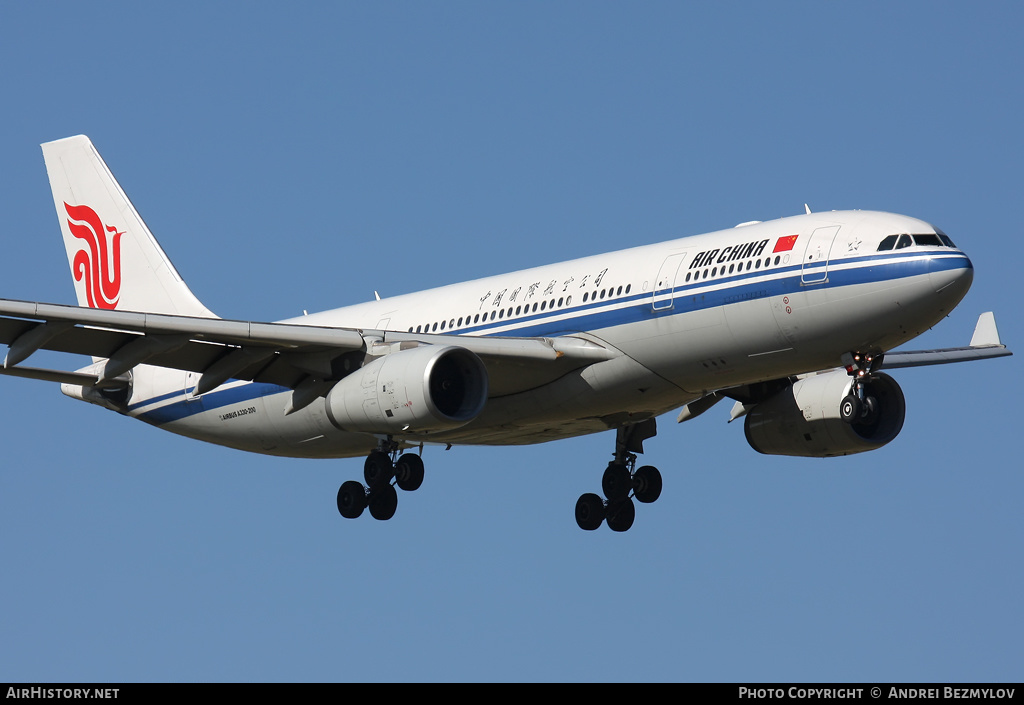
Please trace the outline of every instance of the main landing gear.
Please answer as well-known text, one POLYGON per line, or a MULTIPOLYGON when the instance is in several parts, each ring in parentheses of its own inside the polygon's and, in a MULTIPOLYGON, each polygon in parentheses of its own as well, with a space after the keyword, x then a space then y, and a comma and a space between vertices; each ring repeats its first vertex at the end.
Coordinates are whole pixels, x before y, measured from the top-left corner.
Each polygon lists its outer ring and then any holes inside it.
POLYGON ((871 380, 873 375, 881 366, 883 358, 882 354, 875 355, 855 352, 844 354, 842 358, 845 368, 853 379, 850 393, 841 400, 839 412, 843 421, 850 424, 870 424, 875 420, 879 407, 878 400, 868 392, 868 384, 871 380))
POLYGON ((651 465, 635 468, 637 452, 642 453, 642 441, 656 434, 655 419, 617 429, 615 457, 605 470, 602 480, 602 487, 606 500, 593 493, 587 493, 580 496, 575 509, 576 521, 580 528, 586 530, 596 530, 604 521, 612 531, 626 532, 633 524, 636 512, 633 498, 642 503, 651 503, 658 499, 662 490, 662 477, 660 471, 651 465))
POLYGON ((345 518, 358 518, 367 507, 372 517, 379 520, 387 520, 394 516, 398 502, 395 485, 404 491, 414 491, 421 486, 424 476, 424 465, 420 455, 409 452, 399 455, 398 443, 390 440, 381 442, 380 447, 369 454, 364 463, 364 478, 366 486, 354 480, 342 483, 337 496, 338 512, 345 518))

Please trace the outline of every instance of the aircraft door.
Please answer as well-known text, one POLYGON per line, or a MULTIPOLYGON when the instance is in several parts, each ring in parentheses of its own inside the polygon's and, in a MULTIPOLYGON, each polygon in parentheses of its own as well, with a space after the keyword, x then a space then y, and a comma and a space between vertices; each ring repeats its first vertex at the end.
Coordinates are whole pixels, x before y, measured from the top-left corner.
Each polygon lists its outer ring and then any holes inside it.
POLYGON ((674 291, 677 275, 686 256, 686 252, 670 254, 663 262, 656 278, 652 299, 652 307, 654 311, 660 311, 672 309, 674 304, 674 291))
POLYGON ((827 281, 827 273, 831 247, 840 228, 839 224, 815 229, 808 240, 804 254, 801 273, 801 283, 806 284, 815 284, 827 281))

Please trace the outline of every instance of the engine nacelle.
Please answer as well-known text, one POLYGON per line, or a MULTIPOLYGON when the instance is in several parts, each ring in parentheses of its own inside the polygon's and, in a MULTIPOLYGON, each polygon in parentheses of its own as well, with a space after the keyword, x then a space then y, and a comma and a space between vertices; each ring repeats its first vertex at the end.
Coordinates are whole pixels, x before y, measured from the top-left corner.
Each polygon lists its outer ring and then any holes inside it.
POLYGON ((826 457, 851 454, 877 449, 894 439, 902 429, 906 411, 904 394, 894 379, 884 374, 875 374, 865 386, 865 397, 875 398, 874 411, 850 424, 840 417, 840 402, 851 391, 852 379, 843 369, 832 372, 801 379, 772 397, 754 407, 746 416, 744 428, 747 440, 751 447, 764 454, 814 457, 826 457))
POLYGON ((327 414, 333 424, 340 430, 387 434, 410 433, 416 434, 457 428, 470 422, 482 411, 488 395, 488 376, 482 361, 471 351, 456 346, 422 346, 388 354, 368 364, 339 381, 331 390, 326 399, 327 414))

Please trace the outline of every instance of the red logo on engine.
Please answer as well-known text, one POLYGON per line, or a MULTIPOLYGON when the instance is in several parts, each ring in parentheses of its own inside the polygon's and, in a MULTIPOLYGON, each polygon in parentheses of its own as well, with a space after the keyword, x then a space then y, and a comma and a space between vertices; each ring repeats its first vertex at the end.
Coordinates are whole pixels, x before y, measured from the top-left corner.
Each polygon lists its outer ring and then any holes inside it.
POLYGON ((73 274, 76 281, 84 281, 88 305, 93 308, 114 309, 118 302, 121 282, 120 239, 124 232, 118 232, 115 227, 104 225, 94 210, 87 206, 71 206, 65 202, 65 208, 69 216, 68 223, 71 232, 75 237, 85 241, 86 246, 77 252, 72 263, 73 274))

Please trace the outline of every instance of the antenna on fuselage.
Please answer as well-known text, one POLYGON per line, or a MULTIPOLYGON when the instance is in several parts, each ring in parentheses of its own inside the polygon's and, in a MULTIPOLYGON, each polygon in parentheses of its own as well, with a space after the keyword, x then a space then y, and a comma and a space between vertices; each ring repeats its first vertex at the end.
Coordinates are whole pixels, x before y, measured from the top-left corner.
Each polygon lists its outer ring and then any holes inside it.
POLYGON ((805 213, 809 215, 809 214, 813 213, 812 212, 807 203, 804 204, 805 208, 805 213))
POLYGON ((381 298, 378 292, 375 290, 374 292, 375 300, 380 301, 381 299, 381 298))

